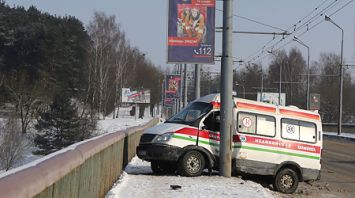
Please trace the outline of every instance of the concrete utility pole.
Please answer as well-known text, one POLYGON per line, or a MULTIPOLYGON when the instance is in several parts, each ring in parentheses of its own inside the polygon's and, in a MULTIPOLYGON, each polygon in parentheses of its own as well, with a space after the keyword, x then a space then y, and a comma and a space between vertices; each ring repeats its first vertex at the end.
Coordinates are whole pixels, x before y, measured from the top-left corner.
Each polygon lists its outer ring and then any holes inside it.
POLYGON ((327 16, 325 16, 325 20, 330 22, 334 25, 341 30, 341 52, 340 69, 340 74, 339 91, 339 108, 338 125, 338 135, 340 135, 342 130, 342 107, 343 89, 343 46, 344 34, 344 30, 329 17, 327 16))
POLYGON ((184 96, 183 105, 183 109, 187 104, 187 64, 184 64, 184 96))
POLYGON ((195 64, 195 83, 194 81, 195 89, 195 99, 200 98, 200 66, 199 64, 195 64))
POLYGON ((221 120, 220 145, 220 156, 219 165, 220 169, 219 174, 220 176, 231 177, 231 168, 232 163, 231 158, 231 152, 232 144, 231 140, 232 126, 233 100, 232 95, 233 87, 233 69, 232 42, 233 20, 233 0, 223 0, 223 37, 222 42, 223 46, 222 53, 221 76, 221 120))

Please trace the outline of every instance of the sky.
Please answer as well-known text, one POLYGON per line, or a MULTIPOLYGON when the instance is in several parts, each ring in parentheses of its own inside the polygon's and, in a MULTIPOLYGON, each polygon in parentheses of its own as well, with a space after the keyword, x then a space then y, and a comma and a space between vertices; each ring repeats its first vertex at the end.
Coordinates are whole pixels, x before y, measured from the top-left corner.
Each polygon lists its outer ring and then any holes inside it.
MULTIPOLYGON (((306 26, 289 36, 273 48, 273 52, 282 49, 289 51, 293 47, 299 48, 304 56, 307 61, 307 48, 292 40, 293 36, 297 37, 310 48, 310 57, 311 63, 318 60, 320 53, 333 53, 340 54, 341 48, 341 31, 333 24, 324 20, 324 14, 330 15, 332 20, 344 30, 344 64, 355 64, 355 0, 241 0, 234 0, 234 7, 233 11, 236 16, 233 19, 234 30, 239 31, 268 32, 281 32, 285 30, 293 33, 295 23, 297 28, 313 16, 315 20, 307 26, 312 29, 306 30, 306 26), (266 24, 262 25, 245 19, 246 18, 266 24), (329 10, 323 12, 321 11, 329 5, 329 10)), ((115 15, 117 21, 125 32, 132 46, 136 47, 157 66, 173 66, 166 63, 167 57, 167 28, 168 0, 132 0, 126 1, 118 0, 16 0, 4 0, 8 5, 13 6, 21 5, 27 8, 31 5, 36 6, 39 10, 60 16, 71 15, 82 21, 85 26, 91 21, 95 11, 104 12, 109 15, 115 15)), ((268 45, 262 50, 266 43, 273 44, 281 40, 282 36, 265 35, 233 34, 233 55, 235 59, 250 62, 262 63, 265 67, 270 61, 273 55, 266 53, 272 45, 268 45), (255 52, 264 52, 259 54, 255 52)), ((219 0, 216 3, 216 27, 222 27, 222 17, 223 1, 219 0)), ((221 33, 216 33, 216 55, 221 54, 222 44, 221 33)), ((209 65, 215 71, 220 71, 220 62, 215 62, 215 65, 209 65)), ((348 69, 355 73, 355 67, 348 69)), ((237 69, 243 65, 235 64, 237 69)))

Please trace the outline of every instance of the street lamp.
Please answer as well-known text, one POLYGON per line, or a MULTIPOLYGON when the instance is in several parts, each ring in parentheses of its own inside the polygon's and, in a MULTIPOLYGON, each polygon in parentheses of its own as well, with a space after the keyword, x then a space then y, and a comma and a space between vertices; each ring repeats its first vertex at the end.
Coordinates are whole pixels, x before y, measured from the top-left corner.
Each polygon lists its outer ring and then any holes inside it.
POLYGON ((264 79, 264 75, 263 68, 261 68, 261 88, 260 101, 263 102, 262 96, 263 98, 264 84, 263 83, 264 79))
POLYGON ((293 40, 297 42, 307 48, 308 53, 307 62, 307 97, 306 95, 307 99, 307 111, 309 108, 309 103, 310 87, 310 63, 309 65, 310 61, 310 53, 309 46, 308 46, 301 41, 300 39, 295 36, 294 35, 294 39, 293 40))
POLYGON ((243 89, 243 98, 245 98, 245 88, 242 84, 236 83, 234 84, 237 86, 241 86, 243 89))
POLYGON ((344 30, 329 17, 325 15, 325 20, 330 22, 341 30, 342 35, 341 42, 341 52, 340 69, 340 75, 339 92, 339 104, 338 129, 338 135, 342 134, 341 133, 342 125, 342 107, 343 89, 343 44, 344 34, 344 30))
MULTIPOLYGON (((281 105, 281 93, 282 89, 281 91, 282 79, 282 66, 283 65, 279 64, 279 105, 281 105)), ((278 63, 277 58, 277 56, 273 53, 274 52, 270 50, 270 51, 267 52, 271 54, 275 57, 276 63, 278 63)))

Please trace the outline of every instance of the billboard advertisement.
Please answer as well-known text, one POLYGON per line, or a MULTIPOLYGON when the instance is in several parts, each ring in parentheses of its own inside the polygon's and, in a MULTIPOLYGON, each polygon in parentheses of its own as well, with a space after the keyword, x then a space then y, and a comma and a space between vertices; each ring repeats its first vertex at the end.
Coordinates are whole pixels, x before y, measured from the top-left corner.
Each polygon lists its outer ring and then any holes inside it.
POLYGON ((145 89, 138 89, 122 88, 122 98, 121 102, 124 103, 150 103, 150 90, 145 89))
POLYGON ((181 76, 179 75, 167 75, 166 77, 165 94, 165 98, 167 99, 180 98, 181 86, 181 76))
POLYGON ((320 110, 320 94, 312 93, 310 95, 310 104, 309 109, 312 110, 320 110))
POLYGON ((203 63, 212 64, 214 63, 215 45, 215 0, 169 0, 168 29, 168 63, 203 63))
MULTIPOLYGON (((260 91, 259 93, 258 91, 257 96, 257 101, 259 101, 276 105, 279 105, 279 93, 269 92, 262 92, 262 96, 260 91)), ((285 93, 281 93, 281 105, 284 106, 285 106, 286 102, 286 95, 285 93)))

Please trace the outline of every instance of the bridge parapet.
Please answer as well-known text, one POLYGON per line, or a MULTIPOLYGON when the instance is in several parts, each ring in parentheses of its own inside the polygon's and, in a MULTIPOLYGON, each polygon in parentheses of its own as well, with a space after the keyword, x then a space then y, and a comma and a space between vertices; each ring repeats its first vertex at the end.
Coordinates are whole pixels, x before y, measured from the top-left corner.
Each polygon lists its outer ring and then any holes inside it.
POLYGON ((27 165, 17 168, 6 173, 0 178, 0 197, 13 198, 41 197, 58 198, 81 197, 85 198, 98 197, 104 197, 109 190, 119 177, 123 169, 134 156, 141 135, 143 130, 156 124, 159 120, 153 119, 147 124, 112 133, 102 135, 70 146, 64 149, 44 157, 27 165))

